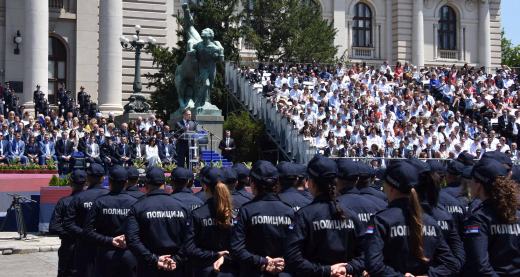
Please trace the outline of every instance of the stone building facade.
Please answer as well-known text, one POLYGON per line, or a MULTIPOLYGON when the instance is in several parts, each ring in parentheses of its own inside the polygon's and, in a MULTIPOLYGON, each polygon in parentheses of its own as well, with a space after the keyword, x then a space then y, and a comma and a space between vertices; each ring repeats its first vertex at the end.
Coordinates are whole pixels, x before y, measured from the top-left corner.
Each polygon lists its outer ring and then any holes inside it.
MULTIPOLYGON (((135 33, 134 26, 140 24, 142 37, 154 36, 162 46, 174 47, 177 41, 176 32, 178 27, 172 15, 179 13, 183 0, 0 0, 0 46, 0 81, 10 81, 20 97, 22 105, 32 106, 32 93, 38 83, 52 102, 61 83, 65 84, 66 88, 77 92, 82 85, 98 101, 102 111, 122 112, 123 101, 131 94, 134 75, 134 52, 123 50, 119 43, 119 37, 123 35, 130 37, 135 33), (22 40, 18 46, 13 40, 19 30, 22 40)), ((501 57, 500 38, 501 25, 500 14, 500 0, 315 0, 325 19, 331 20, 338 32, 334 43, 339 46, 338 54, 354 62, 380 63, 386 59, 391 63, 407 61, 417 65, 464 64, 481 65, 493 68, 499 65, 501 57)), ((151 56, 145 53, 142 57, 142 74, 154 71, 151 56)), ((239 45, 245 55, 252 52, 244 42, 239 45)), ((143 92, 150 92, 154 88, 146 88, 147 80, 142 76, 143 92)))

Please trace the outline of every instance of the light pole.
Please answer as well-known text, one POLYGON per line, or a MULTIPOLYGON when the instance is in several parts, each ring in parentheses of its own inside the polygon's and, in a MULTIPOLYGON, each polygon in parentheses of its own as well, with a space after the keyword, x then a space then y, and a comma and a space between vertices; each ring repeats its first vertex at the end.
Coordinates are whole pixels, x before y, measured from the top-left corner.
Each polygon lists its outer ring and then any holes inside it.
POLYGON ((142 89, 141 78, 141 71, 140 64, 141 54, 142 50, 146 50, 152 48, 156 43, 156 39, 152 37, 148 37, 146 41, 142 40, 140 36, 141 26, 139 25, 135 25, 135 30, 136 34, 132 36, 132 41, 124 36, 120 37, 121 46, 126 50, 135 50, 135 67, 133 87, 133 94, 129 99, 129 103, 125 107, 125 113, 138 112, 148 112, 150 106, 146 103, 146 99, 141 93, 142 89))

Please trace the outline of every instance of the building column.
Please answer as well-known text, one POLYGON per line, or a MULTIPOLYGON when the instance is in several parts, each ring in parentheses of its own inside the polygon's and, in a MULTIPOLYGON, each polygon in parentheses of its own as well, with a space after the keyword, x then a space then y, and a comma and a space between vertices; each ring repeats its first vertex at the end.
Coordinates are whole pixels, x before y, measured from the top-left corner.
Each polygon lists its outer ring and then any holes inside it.
POLYGON ((350 45, 347 45, 347 34, 348 34, 346 26, 346 5, 344 0, 334 0, 333 20, 333 24, 334 28, 338 31, 335 37, 334 43, 338 48, 337 56, 340 57, 343 55, 345 50, 350 48, 350 45))
POLYGON ((48 94, 48 50, 49 28, 49 5, 48 0, 25 0, 25 30, 23 47, 24 63, 23 96, 21 103, 25 106, 27 110, 31 111, 34 106, 33 97, 33 93, 36 89, 36 85, 40 85, 42 93, 48 94))
POLYGON ((491 63, 491 44, 490 31, 491 33, 490 26, 490 16, 489 1, 487 0, 480 1, 479 20, 479 54, 480 60, 479 58, 480 65, 486 67, 486 72, 490 73, 491 63))
POLYGON ((413 53, 412 58, 412 63, 419 67, 424 67, 424 30, 423 7, 423 0, 414 1, 413 8, 413 36, 412 49, 413 53))
POLYGON ((113 112, 116 114, 121 114, 123 109, 122 106, 122 48, 119 39, 123 32, 122 0, 100 0, 99 9, 99 82, 98 98, 100 111, 105 112, 113 112))
POLYGON ((392 35, 393 31, 392 26, 392 19, 393 21, 392 14, 392 0, 386 0, 386 52, 386 60, 390 63, 388 64, 393 64, 393 51, 392 53, 393 46, 392 35))

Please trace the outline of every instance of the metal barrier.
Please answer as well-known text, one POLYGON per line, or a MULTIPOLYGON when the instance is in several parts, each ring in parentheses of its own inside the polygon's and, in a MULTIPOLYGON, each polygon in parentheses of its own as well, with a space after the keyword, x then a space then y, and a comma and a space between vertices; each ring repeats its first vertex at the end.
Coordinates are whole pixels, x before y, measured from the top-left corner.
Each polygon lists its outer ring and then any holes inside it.
POLYGON ((304 141, 303 137, 287 118, 282 116, 276 109, 276 105, 270 102, 267 98, 262 95, 262 84, 250 84, 249 82, 233 64, 228 62, 225 68, 225 83, 232 94, 233 94, 248 108, 252 115, 264 122, 269 133, 273 135, 280 145, 287 153, 290 158, 299 163, 307 163, 317 151, 316 147, 312 147, 308 141, 304 141))

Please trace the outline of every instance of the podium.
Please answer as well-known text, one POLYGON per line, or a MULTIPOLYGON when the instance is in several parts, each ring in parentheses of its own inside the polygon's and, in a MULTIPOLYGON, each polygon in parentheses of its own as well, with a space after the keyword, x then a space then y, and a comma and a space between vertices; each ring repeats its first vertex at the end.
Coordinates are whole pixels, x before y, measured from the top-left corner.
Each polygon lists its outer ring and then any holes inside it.
POLYGON ((187 131, 180 135, 179 139, 186 140, 188 143, 188 167, 191 171, 195 167, 199 165, 200 161, 199 152, 199 145, 202 141, 207 143, 208 137, 207 133, 203 132, 187 131))

